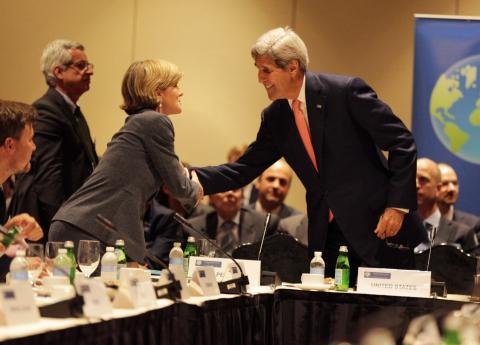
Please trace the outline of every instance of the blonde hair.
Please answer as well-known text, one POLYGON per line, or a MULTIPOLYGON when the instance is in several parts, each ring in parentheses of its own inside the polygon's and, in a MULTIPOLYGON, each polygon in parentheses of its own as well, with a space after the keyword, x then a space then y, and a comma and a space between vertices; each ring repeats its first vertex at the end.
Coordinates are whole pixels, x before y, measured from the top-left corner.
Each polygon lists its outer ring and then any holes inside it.
POLYGON ((156 110, 160 103, 157 94, 157 90, 164 90, 170 86, 176 86, 181 78, 182 74, 176 65, 167 61, 159 60, 145 60, 132 63, 126 72, 123 79, 121 89, 124 103, 120 107, 130 115, 146 108, 156 110))

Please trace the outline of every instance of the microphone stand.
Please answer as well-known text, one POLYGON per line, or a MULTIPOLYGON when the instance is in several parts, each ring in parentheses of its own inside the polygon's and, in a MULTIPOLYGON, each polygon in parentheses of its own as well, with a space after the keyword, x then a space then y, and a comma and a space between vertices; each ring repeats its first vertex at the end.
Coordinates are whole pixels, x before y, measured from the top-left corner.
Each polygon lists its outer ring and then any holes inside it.
POLYGON ((246 294, 246 287, 249 283, 248 276, 245 275, 241 267, 234 257, 229 254, 209 238, 201 231, 194 228, 192 224, 187 220, 183 217, 177 213, 175 213, 174 218, 177 222, 209 242, 213 246, 226 256, 232 260, 235 264, 239 270, 241 277, 218 283, 219 287, 221 293, 226 294, 246 294))
POLYGON ((431 230, 428 235, 430 244, 426 270, 428 271, 430 266, 430 262, 432 249, 434 243, 435 235, 436 237, 437 228, 434 226, 432 226, 431 230))
POLYGON ((264 226, 264 229, 261 242, 260 245, 259 252, 257 258, 257 260, 259 260, 261 259, 261 255, 263 247, 263 245, 267 229, 271 219, 271 213, 267 213, 264 226))
MULTIPOLYGON (((150 260, 166 269, 168 273, 168 278, 170 282, 166 284, 158 286, 154 286, 155 291, 157 298, 168 298, 174 301, 179 300, 180 298, 181 285, 179 281, 175 279, 174 274, 170 270, 168 266, 163 261, 152 255, 147 251, 146 256, 150 260)), ((97 222, 109 230, 118 231, 117 227, 108 219, 101 214, 97 214, 96 217, 97 222)))

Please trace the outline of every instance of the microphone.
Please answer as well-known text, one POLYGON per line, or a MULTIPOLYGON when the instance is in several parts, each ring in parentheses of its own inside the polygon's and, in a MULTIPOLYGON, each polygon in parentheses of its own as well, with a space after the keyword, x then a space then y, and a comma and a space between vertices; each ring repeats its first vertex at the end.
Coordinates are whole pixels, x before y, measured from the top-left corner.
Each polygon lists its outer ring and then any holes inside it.
POLYGON ((245 275, 241 267, 234 257, 229 254, 214 242, 206 235, 201 231, 197 229, 187 220, 179 214, 175 212, 174 219, 180 224, 206 240, 223 254, 233 261, 239 270, 241 277, 232 279, 227 281, 218 283, 219 287, 221 293, 228 294, 246 294, 246 287, 249 283, 248 276, 245 275))
POLYGON ((267 213, 265 221, 263 233, 257 258, 257 260, 259 260, 261 259, 261 255, 264 241, 267 229, 269 225, 271 218, 271 213, 267 213))
MULTIPOLYGON (((146 257, 155 263, 166 269, 168 273, 168 278, 170 281, 170 283, 158 286, 154 286, 155 291, 158 298, 169 298, 175 301, 180 298, 181 285, 179 281, 175 279, 174 274, 170 270, 168 266, 161 260, 151 254, 147 250, 146 257), (160 294, 166 289, 167 291, 166 293, 160 294)), ((101 214, 97 214, 96 217, 97 222, 107 229, 112 230, 118 232, 117 227, 108 219, 101 214)))
POLYGON ((430 226, 430 231, 428 231, 428 237, 430 244, 426 270, 427 272, 429 269, 431 256, 432 248, 433 247, 436 234, 438 228, 429 224, 430 226))

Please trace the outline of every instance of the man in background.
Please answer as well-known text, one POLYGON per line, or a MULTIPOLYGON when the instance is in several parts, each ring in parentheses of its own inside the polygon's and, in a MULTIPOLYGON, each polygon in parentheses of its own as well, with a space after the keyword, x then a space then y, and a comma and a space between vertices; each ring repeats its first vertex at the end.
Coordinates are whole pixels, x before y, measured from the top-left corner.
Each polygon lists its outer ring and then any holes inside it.
MULTIPOLYGON (((0 100, 0 184, 4 183, 10 176, 21 171, 28 171, 30 168, 30 161, 32 154, 36 149, 33 139, 34 134, 32 125, 36 117, 37 113, 33 107, 24 103, 0 100)), ((16 215, 9 219, 5 213, 5 199, 0 197, 0 208, 3 212, 0 215, 0 225, 5 223, 4 227, 9 230, 13 225, 21 227, 21 237, 26 238, 33 241, 38 240, 43 236, 42 230, 34 218, 26 214, 22 214, 16 215)), ((0 253, 7 253, 0 258, 0 281, 4 281, 4 277, 8 270, 11 258, 15 256, 16 245, 10 245, 9 248, 4 248, 0 243, 0 253)))
POLYGON ((445 163, 439 163, 438 168, 440 169, 441 181, 440 188, 437 197, 437 203, 441 214, 449 220, 453 220, 471 227, 477 226, 480 222, 480 218, 472 214, 459 210, 455 207, 459 194, 459 184, 457 175, 453 167, 445 163))
POLYGON ((77 42, 62 40, 56 40, 49 43, 44 50, 41 57, 41 68, 48 86, 47 92, 32 105, 38 110, 38 118, 34 125, 35 135, 34 139, 37 147, 36 151, 32 158, 32 169, 21 178, 17 184, 10 209, 12 213, 27 212, 34 216, 39 222, 43 229, 48 230, 50 226, 50 221, 59 208, 61 204, 79 188, 97 165, 98 159, 86 120, 77 103, 80 97, 89 90, 91 77, 93 73, 93 65, 88 60, 83 45, 77 42))
MULTIPOLYGON (((441 188, 441 175, 440 170, 436 163, 430 159, 426 158, 420 158, 417 162, 417 175, 416 182, 418 206, 418 213, 424 224, 426 229, 430 232, 436 229, 436 234, 429 233, 430 237, 434 235, 433 244, 450 243, 454 243, 468 252, 477 246, 475 235, 472 228, 452 220, 448 219, 442 215, 437 204, 437 197, 441 188)), ((415 249, 416 253, 422 251, 428 248, 429 244, 427 241, 418 245, 415 249)))
POLYGON ((284 202, 288 194, 291 185, 293 172, 286 162, 283 160, 279 160, 267 169, 259 176, 255 185, 259 192, 258 199, 255 204, 249 206, 259 212, 270 213, 277 216, 280 220, 291 216, 301 214, 301 212, 292 207, 285 204, 284 202))

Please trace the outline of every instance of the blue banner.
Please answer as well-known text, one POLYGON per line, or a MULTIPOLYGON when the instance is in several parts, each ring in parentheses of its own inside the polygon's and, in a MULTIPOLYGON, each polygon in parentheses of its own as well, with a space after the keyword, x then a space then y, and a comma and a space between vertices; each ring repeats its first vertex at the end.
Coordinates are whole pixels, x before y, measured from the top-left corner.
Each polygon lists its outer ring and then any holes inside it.
POLYGON ((476 20, 430 18, 416 18, 414 76, 413 115, 413 131, 418 147, 420 157, 428 157, 437 162, 444 162, 453 166, 457 173, 460 186, 459 200, 455 206, 459 209, 480 215, 480 63, 480 21, 476 20))

